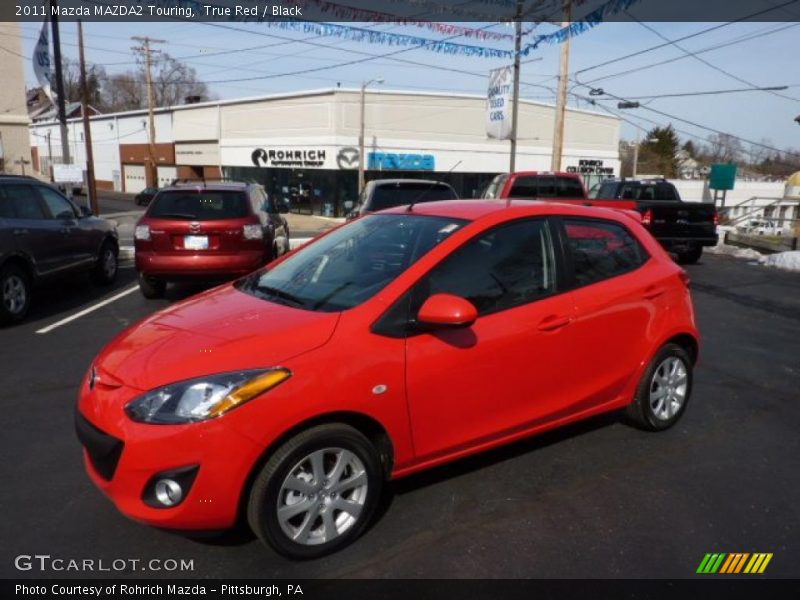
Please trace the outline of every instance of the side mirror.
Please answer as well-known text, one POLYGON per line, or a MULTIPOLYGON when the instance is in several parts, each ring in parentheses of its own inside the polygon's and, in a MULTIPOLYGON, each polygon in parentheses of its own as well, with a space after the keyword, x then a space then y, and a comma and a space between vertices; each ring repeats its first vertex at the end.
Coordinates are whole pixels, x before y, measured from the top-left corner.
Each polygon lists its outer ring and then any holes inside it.
POLYGON ((93 213, 90 207, 82 205, 78 208, 80 208, 80 213, 82 217, 88 217, 93 216, 93 213))
POLYGON ((430 328, 459 328, 468 327, 474 323, 478 316, 477 310, 473 304, 462 297, 449 294, 434 294, 427 299, 421 307, 417 316, 417 323, 430 328))

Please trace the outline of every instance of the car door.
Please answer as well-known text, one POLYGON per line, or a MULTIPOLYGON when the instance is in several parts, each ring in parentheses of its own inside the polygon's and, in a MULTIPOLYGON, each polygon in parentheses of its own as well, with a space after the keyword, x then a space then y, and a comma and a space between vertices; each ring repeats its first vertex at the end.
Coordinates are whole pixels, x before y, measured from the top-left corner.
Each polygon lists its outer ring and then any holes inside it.
POLYGON ((11 205, 14 217, 9 219, 11 234, 15 240, 16 251, 28 257, 33 263, 37 276, 46 276, 57 272, 65 266, 65 254, 62 244, 63 240, 55 223, 49 219, 42 202, 32 185, 12 183, 3 185, 1 193, 5 196, 5 201, 11 205))
POLYGON ((666 275, 649 257, 645 249, 628 229, 618 222, 598 219, 564 218, 562 231, 568 262, 571 267, 574 288, 571 296, 575 304, 575 320, 571 327, 575 343, 571 353, 571 361, 580 371, 580 377, 574 378, 571 392, 576 396, 575 402, 589 406, 598 405, 617 400, 639 366, 647 357, 650 332, 659 330, 657 323, 666 313, 664 296, 667 290, 666 275))
POLYGON ((59 244, 63 251, 64 259, 63 270, 78 269, 90 265, 96 258, 99 247, 96 233, 85 222, 81 223, 74 205, 58 192, 46 186, 38 185, 36 189, 45 205, 50 219, 56 223, 56 227, 61 237, 59 244))
POLYGON ((406 345, 407 392, 415 449, 418 458, 434 457, 512 433, 564 410, 561 392, 566 383, 562 368, 568 363, 572 336, 570 325, 574 306, 568 294, 562 294, 551 223, 546 219, 525 219, 500 226, 481 234, 457 250, 425 276, 409 293, 410 314, 415 315, 426 298, 435 293, 450 293, 466 298, 476 306, 480 316, 470 328, 424 332, 408 337, 406 345))

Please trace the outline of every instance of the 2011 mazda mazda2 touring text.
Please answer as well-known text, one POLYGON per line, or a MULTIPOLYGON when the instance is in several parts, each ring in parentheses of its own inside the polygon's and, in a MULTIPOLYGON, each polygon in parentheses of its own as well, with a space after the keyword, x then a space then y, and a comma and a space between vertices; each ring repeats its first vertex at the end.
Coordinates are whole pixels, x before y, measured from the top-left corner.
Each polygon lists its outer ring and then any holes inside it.
POLYGON ((284 555, 301 559, 320 556, 353 541, 367 526, 386 480, 396 478, 599 413, 624 408, 635 423, 649 430, 666 430, 682 416, 690 395, 699 342, 686 275, 633 217, 615 210, 532 202, 472 200, 427 203, 368 215, 338 228, 247 277, 176 304, 125 330, 98 355, 82 384, 75 420, 90 477, 127 517, 158 526, 184 530, 227 529, 243 516, 258 536, 284 555))

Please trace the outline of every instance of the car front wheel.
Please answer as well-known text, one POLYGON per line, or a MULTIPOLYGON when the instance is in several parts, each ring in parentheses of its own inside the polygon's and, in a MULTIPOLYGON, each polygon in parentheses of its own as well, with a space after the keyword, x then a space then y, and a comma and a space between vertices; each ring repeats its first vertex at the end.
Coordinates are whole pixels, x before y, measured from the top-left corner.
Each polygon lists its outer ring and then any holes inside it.
POLYGON ((702 256, 703 251, 703 247, 699 245, 677 255, 681 264, 696 264, 702 256))
POLYGON ((251 528, 261 540, 285 556, 297 559, 310 559, 328 554, 352 542, 363 532, 375 511, 383 483, 383 475, 377 451, 371 442, 357 430, 345 424, 329 424, 314 427, 290 439, 275 451, 255 479, 248 502, 247 517, 251 528))
POLYGON ((654 431, 666 430, 677 422, 685 410, 691 393, 693 372, 692 361, 685 349, 673 342, 662 347, 650 363, 638 387, 634 401, 627 407, 627 414, 634 424, 643 429, 654 431))
POLYGON ((107 241, 103 245, 98 256, 96 265, 93 274, 94 281, 103 285, 109 285, 115 281, 118 271, 118 251, 114 243, 107 241))

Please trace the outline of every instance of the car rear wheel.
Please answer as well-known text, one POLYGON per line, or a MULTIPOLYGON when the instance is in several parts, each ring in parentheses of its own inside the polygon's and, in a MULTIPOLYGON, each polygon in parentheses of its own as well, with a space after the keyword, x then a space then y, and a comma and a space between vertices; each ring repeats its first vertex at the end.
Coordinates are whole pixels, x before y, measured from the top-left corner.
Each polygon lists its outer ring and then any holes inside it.
POLYGON ((151 278, 142 273, 139 273, 139 287, 142 294, 145 298, 154 299, 163 298, 166 291, 166 282, 151 278))
POLYGON ((682 264, 696 264, 702 256, 703 251, 703 247, 698 245, 699 246, 694 247, 687 251, 679 253, 678 256, 679 262, 682 264))
POLYGON ((627 414, 634 424, 643 429, 654 431, 664 430, 675 424, 685 411, 691 393, 693 373, 692 361, 685 349, 673 342, 662 347, 650 363, 638 387, 634 401, 627 407, 627 414))
POLYGON ((30 279, 23 269, 15 265, 8 265, 0 270, 0 323, 20 322, 25 316, 30 305, 31 291, 30 279))
POLYGON ((98 283, 105 285, 113 283, 116 278, 118 271, 118 250, 114 243, 107 241, 103 245, 98 256, 97 263, 93 273, 93 279, 98 283))
POLYGON ((383 475, 377 451, 371 442, 357 430, 345 424, 329 424, 312 428, 290 439, 273 453, 256 478, 248 501, 247 518, 251 528, 262 541, 287 557, 298 559, 311 559, 328 554, 352 542, 363 532, 375 511, 383 483, 383 475))

